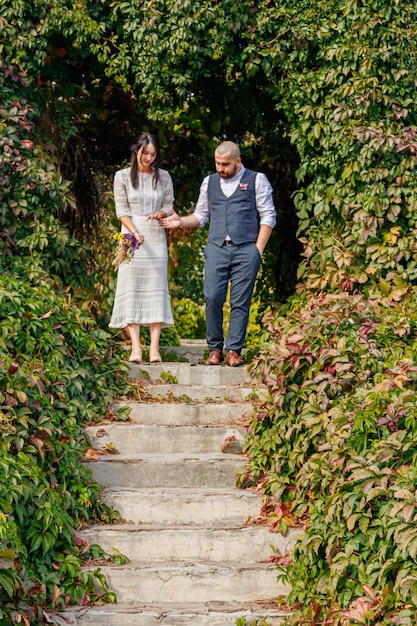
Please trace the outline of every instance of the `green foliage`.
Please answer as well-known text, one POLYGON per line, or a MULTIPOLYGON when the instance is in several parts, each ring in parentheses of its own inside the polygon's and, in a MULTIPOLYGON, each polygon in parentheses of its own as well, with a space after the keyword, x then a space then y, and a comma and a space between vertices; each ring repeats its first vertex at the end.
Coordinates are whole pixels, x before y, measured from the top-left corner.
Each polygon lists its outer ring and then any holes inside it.
MULTIPOLYGON (((112 3, 108 18, 108 26, 113 35, 92 48, 109 73, 125 90, 137 93, 148 108, 148 115, 159 119, 168 118, 178 131, 185 122, 187 129, 199 131, 206 115, 210 114, 210 134, 205 138, 213 148, 212 134, 220 131, 223 112, 216 102, 217 97, 225 100, 226 93, 216 86, 217 80, 230 87, 229 97, 233 99, 232 89, 237 77, 233 73, 232 59, 239 52, 236 44, 249 26, 255 3, 249 1, 237 6, 233 0, 215 3, 210 0, 198 3, 173 0, 167 3, 162 0, 157 0, 149 4, 122 2, 112 3), (189 89, 194 84, 195 89, 189 89)), ((250 103, 241 101, 241 107, 245 107, 250 103)), ((248 100, 254 100, 248 91, 248 100)))
MULTIPOLYGON (((64 7, 56 0, 49 3, 1 0, 0 135, 0 260, 7 297, 19 304, 6 318, 2 360, 12 405, 5 404, 18 434, 6 433, 14 447, 3 451, 8 469, 25 483, 36 479, 22 467, 30 456, 61 458, 58 442, 30 420, 68 410, 70 442, 76 439, 72 419, 79 423, 104 407, 117 380, 96 378, 97 367, 117 371, 117 359, 108 354, 109 334, 99 335, 87 312, 94 310, 105 328, 115 277, 108 270, 109 240, 93 227, 109 220, 111 177, 126 157, 122 150, 141 127, 158 132, 176 188, 176 207, 182 212, 192 210, 202 176, 212 169, 212 150, 218 138, 232 138, 241 144, 245 165, 266 171, 276 189, 279 221, 259 283, 247 337, 252 348, 260 338, 270 342, 258 359, 258 370, 269 386, 252 427, 250 471, 265 483, 275 508, 275 522, 282 531, 297 518, 311 517, 306 542, 287 572, 293 583, 292 597, 307 607, 297 623, 323 621, 329 602, 348 613, 332 615, 333 623, 404 623, 415 624, 414 447, 414 290, 416 279, 416 124, 415 73, 417 46, 414 35, 417 6, 409 0, 320 0, 316 2, 226 1, 79 2, 64 7), (293 292, 299 251, 295 233, 301 238, 304 259, 298 266, 299 292, 364 294, 347 298, 295 300, 281 307, 281 316, 270 316, 270 337, 261 335, 260 315, 276 299, 282 302, 293 292), (69 311, 77 311, 73 343, 64 331, 69 311), (105 211, 96 200, 84 206, 98 180, 105 211), (73 236, 77 229, 94 247, 81 246, 73 236), (96 344, 99 354, 84 361, 82 354, 96 344), (18 386, 7 378, 18 362, 18 386), (62 311, 61 330, 49 326, 62 311), (99 268, 105 280, 95 279, 90 267, 99 268), (65 399, 49 406, 58 389, 65 399), (26 290, 6 282, 17 276, 26 290), (380 307, 403 300, 407 303, 387 310, 380 307), (29 403, 30 414, 14 415, 29 403)), ((187 322, 200 324, 197 307, 201 306, 203 231, 170 235, 170 277, 172 297, 191 300, 186 312, 187 322)), ((27 602, 22 578, 26 555, 17 513, 5 511, 3 558, 18 565, 1 571, 3 588, 27 602)), ((39 514, 47 527, 46 539, 30 536, 36 551, 63 549, 44 509, 39 514)), ((77 500, 80 483, 70 483, 75 521, 93 513, 77 500)), ((35 473, 37 484, 53 503, 56 489, 35 473)), ((30 581, 29 598, 43 594, 30 581)), ((73 463, 83 451, 77 449, 67 456, 73 463)), ((69 551, 71 531, 62 531, 69 551)), ((63 529, 68 520, 62 511, 58 516, 63 529)))
MULTIPOLYGON (((207 242, 207 237, 208 229, 206 227, 201 229, 178 229, 172 232, 168 232, 169 256, 169 272, 170 290, 173 297, 180 300, 189 299, 196 305, 202 305, 204 301, 203 297, 202 280, 204 269, 204 262, 203 249, 207 242)), ((194 325, 201 325, 195 319, 194 325)), ((181 308, 185 303, 179 305, 181 308)))
MULTIPOLYGON (((293 168, 297 166, 281 138, 288 134, 298 153, 297 186, 294 199, 305 260, 299 266, 300 287, 315 291, 376 291, 395 302, 414 284, 416 278, 415 185, 416 122, 414 72, 417 51, 413 30, 416 8, 413 2, 392 2, 389 8, 384 1, 367 2, 334 0, 316 3, 270 2, 232 4, 161 2, 149 4, 113 3, 108 22, 114 37, 92 47, 110 75, 128 91, 137 91, 151 118, 170 125, 183 140, 193 134, 202 152, 211 158, 214 137, 232 136, 242 143, 245 159, 262 155, 272 172, 277 150, 293 168), (237 125, 229 112, 238 105, 237 125)), ((290 269, 285 259, 276 258, 276 283, 284 287, 283 269, 290 269)), ((186 179, 186 165, 176 167, 180 178, 186 179)), ((285 174, 280 173, 279 182, 285 180, 285 174)), ((285 249, 280 239, 279 249, 285 249)))
POLYGON ((316 291, 378 291, 389 300, 397 301, 416 281, 415 216, 416 179, 415 175, 416 133, 415 65, 417 49, 413 31, 417 9, 413 2, 393 2, 388 6, 383 0, 371 2, 333 0, 314 4, 283 2, 273 8, 267 2, 257 14, 256 34, 260 43, 256 51, 259 68, 265 58, 281 73, 281 80, 270 84, 267 91, 289 120, 291 137, 301 158, 297 176, 300 187, 294 195, 305 259, 298 269, 305 288, 316 291))
MULTIPOLYGON (((417 546, 415 483, 417 476, 417 436, 416 427, 417 383, 417 306, 415 293, 405 302, 387 310, 376 300, 367 300, 360 296, 328 295, 293 300, 283 316, 269 316, 269 340, 266 350, 255 359, 252 372, 266 384, 266 390, 260 395, 247 437, 248 471, 263 484, 270 500, 270 523, 280 532, 302 520, 307 533, 296 545, 293 562, 280 575, 293 586, 287 601, 321 608, 320 619, 329 619, 328 624, 354 623, 342 621, 358 610, 358 597, 379 619, 378 624, 398 623, 382 617, 387 612, 396 616, 409 605, 417 607, 415 569, 417 546), (279 514, 286 502, 289 506, 286 518, 279 514), (374 595, 363 601, 364 591, 369 594, 368 586, 374 595)), ((293 623, 319 623, 297 621, 293 623)))
POLYGON ((11 101, 11 96, 3 101, 4 108, 0 108, 0 149, 3 156, 0 162, 0 231, 4 234, 0 239, 0 249, 3 253, 0 259, 0 268, 5 272, 10 265, 20 264, 30 254, 33 268, 46 266, 56 287, 62 288, 64 284, 71 284, 74 288, 87 286, 92 287, 85 270, 88 248, 80 245, 59 222, 58 215, 60 209, 69 205, 74 209, 74 202, 69 190, 69 183, 64 181, 57 170, 56 159, 43 148, 34 144, 34 124, 37 118, 26 102, 11 101))
POLYGON ((175 300, 172 302, 173 308, 173 313, 175 322, 175 326, 181 338, 185 339, 188 338, 192 339, 205 338, 205 310, 204 305, 197 304, 192 300, 188 298, 180 298, 175 300))
MULTIPOLYGON (((0 75, 2 106, 0 110, 0 310, 0 430, 0 622, 10 624, 39 624, 48 622, 50 613, 69 604, 114 600, 99 569, 87 573, 82 567, 85 561, 94 557, 93 552, 76 534, 81 525, 89 521, 111 521, 116 514, 101 502, 101 490, 82 461, 88 445, 82 430, 86 423, 103 418, 114 397, 125 390, 124 367, 113 349, 110 336, 98 328, 91 314, 91 298, 88 294, 93 285, 93 277, 87 272, 88 248, 80 244, 59 221, 61 211, 75 210, 74 198, 59 171, 55 146, 46 143, 39 114, 26 100, 28 80, 24 72, 12 65, 2 65, 0 75)), ((25 37, 32 22, 22 18, 24 10, 30 10, 27 4, 13 3, 15 23, 5 21, 12 13, 2 12, 2 39, 0 44, 5 62, 22 63, 32 46, 32 63, 37 63, 35 40, 39 33, 25 37), (21 35, 6 38, 6 33, 16 34, 21 27, 21 35)))
MULTIPOLYGON (((89 259, 87 249, 73 261, 75 265, 87 262, 104 272, 105 280, 96 281, 101 323, 105 325, 111 303, 113 280, 100 256, 109 252, 102 218, 109 218, 102 205, 108 203, 112 174, 127 157, 129 143, 140 127, 155 131, 160 137, 167 164, 174 177, 178 210, 188 212, 196 199, 202 176, 213 169, 213 149, 218 137, 229 136, 240 141, 246 165, 266 170, 278 189, 282 212, 284 196, 288 198, 291 176, 286 162, 292 159, 282 139, 283 120, 276 118, 272 99, 265 100, 265 80, 248 78, 241 68, 246 59, 245 42, 255 37, 257 3, 214 3, 210 0, 198 5, 174 1, 147 3, 80 3, 66 7, 65 13, 60 3, 54 0, 46 9, 37 2, 22 3, 17 0, 5 6, 3 32, 10 34, 0 45, 4 60, 3 70, 13 85, 13 98, 19 84, 19 102, 24 94, 42 115, 36 129, 45 133, 45 141, 54 152, 60 172, 71 178, 71 189, 78 202, 74 210, 74 196, 56 207, 34 229, 32 240, 45 243, 58 226, 54 221, 57 215, 69 225, 71 233, 95 246, 89 259), (32 87, 27 92, 20 80, 32 87)), ((202 273, 201 250, 205 233, 186 233, 177 247, 174 237, 170 249, 175 248, 170 267, 173 296, 188 297, 202 303, 201 283, 202 273)), ((266 302, 271 284, 279 285, 284 295, 293 288, 296 259, 289 260, 274 251, 274 262, 268 263, 267 286, 259 298, 266 302)), ((291 245, 286 235, 289 218, 280 229, 281 251, 291 245)), ((61 251, 65 251, 65 233, 60 228, 61 251)), ((53 260, 58 264, 59 254, 53 260)))
POLYGON ((89 520, 114 520, 114 513, 101 502, 99 485, 92 480, 91 473, 81 461, 89 443, 82 432, 84 424, 104 417, 114 395, 124 392, 123 367, 113 355, 109 335, 98 329, 89 315, 54 291, 40 275, 35 282, 27 278, 26 267, 21 272, 16 268, 14 277, 2 274, 0 286, 0 305, 2 312, 0 328, 0 418, 2 435, 0 445, 0 555, 10 561, 10 567, 1 570, 2 597, 0 617, 14 623, 27 618, 33 623, 43 623, 40 615, 71 603, 111 597, 104 589, 95 588, 95 579, 101 580, 100 572, 87 573, 82 571, 82 563, 89 556, 88 549, 76 536, 76 529, 89 520))

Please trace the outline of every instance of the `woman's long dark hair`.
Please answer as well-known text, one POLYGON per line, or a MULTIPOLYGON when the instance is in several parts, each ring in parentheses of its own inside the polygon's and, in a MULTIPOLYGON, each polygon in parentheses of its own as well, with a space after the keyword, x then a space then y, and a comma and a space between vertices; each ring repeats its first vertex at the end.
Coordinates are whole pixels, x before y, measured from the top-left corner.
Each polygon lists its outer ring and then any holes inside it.
POLYGON ((138 172, 137 153, 141 148, 145 148, 150 144, 152 144, 156 152, 156 157, 151 166, 150 166, 153 172, 153 186, 155 189, 159 178, 160 152, 159 141, 155 135, 146 132, 142 132, 136 141, 131 147, 130 170, 131 181, 134 188, 138 188, 138 172))

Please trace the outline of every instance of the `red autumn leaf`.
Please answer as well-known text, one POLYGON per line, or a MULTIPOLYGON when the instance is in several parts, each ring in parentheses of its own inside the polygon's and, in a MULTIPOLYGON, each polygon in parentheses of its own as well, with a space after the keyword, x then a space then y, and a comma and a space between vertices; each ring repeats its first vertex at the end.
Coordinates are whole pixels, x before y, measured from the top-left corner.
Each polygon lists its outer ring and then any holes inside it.
POLYGON ((34 145, 32 141, 30 140, 21 140, 21 143, 23 147, 29 150, 33 150, 34 149, 34 145))
POLYGON ((34 444, 39 450, 43 447, 44 443, 43 443, 42 439, 41 439, 37 437, 30 437, 30 442, 34 444))
POLYGON ((18 404, 16 399, 12 396, 11 395, 6 393, 6 406, 11 407, 15 406, 18 404))
POLYGON ((11 362, 8 369, 8 373, 13 374, 19 369, 19 364, 16 362, 11 362))
POLYGON ((266 562, 271 562, 279 565, 282 567, 288 567, 293 561, 292 557, 289 555, 274 555, 267 558, 266 562))

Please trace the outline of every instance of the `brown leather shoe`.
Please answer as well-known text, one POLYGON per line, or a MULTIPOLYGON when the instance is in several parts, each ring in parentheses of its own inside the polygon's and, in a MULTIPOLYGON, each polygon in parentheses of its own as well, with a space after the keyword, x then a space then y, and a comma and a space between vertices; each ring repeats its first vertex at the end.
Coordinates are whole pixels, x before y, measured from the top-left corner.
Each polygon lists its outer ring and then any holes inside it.
POLYGON ((206 365, 220 365, 221 362, 223 362, 223 354, 221 350, 211 350, 208 358, 205 362, 206 365))
POLYGON ((241 357, 239 356, 238 352, 233 350, 229 350, 226 355, 226 364, 231 367, 238 367, 244 365, 245 363, 241 357))

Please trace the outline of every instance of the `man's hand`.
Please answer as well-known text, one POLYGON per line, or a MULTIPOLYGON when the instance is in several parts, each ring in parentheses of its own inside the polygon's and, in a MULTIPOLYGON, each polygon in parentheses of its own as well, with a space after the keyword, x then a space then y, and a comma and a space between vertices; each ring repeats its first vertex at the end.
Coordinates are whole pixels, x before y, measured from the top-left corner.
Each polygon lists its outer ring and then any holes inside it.
POLYGON ((166 229, 177 228, 181 226, 181 219, 179 215, 175 212, 173 208, 171 208, 171 215, 168 217, 162 217, 164 218, 158 220, 159 225, 166 229))
POLYGON ((262 258, 262 256, 268 241, 272 232, 272 228, 269 226, 264 224, 260 226, 260 228, 256 244, 262 258))

